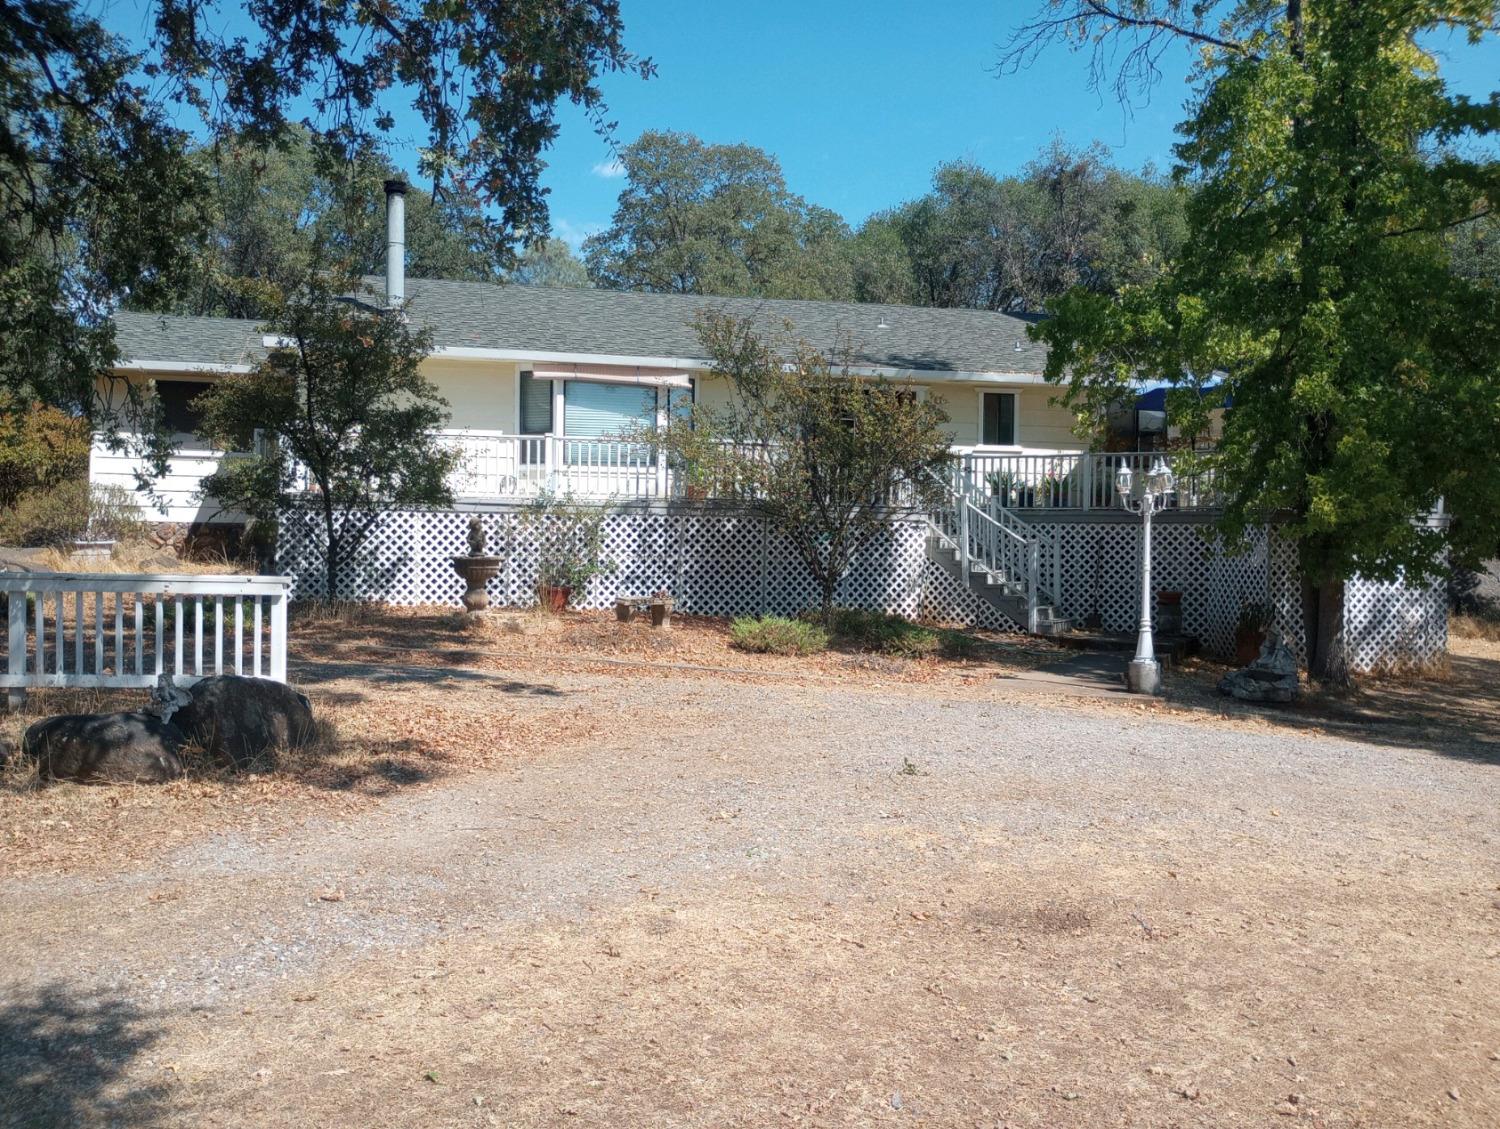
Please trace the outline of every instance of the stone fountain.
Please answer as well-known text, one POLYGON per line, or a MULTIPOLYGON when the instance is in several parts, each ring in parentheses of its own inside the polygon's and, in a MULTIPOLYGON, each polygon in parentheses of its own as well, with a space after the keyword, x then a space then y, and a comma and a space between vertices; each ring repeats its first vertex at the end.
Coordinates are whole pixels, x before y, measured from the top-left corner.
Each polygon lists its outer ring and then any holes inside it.
POLYGON ((480 516, 476 514, 469 519, 468 538, 469 555, 451 558, 455 571, 465 580, 466 590, 462 598, 463 605, 471 613, 481 612, 489 608, 489 598, 486 589, 486 582, 499 574, 503 560, 497 556, 485 555, 486 539, 480 516))

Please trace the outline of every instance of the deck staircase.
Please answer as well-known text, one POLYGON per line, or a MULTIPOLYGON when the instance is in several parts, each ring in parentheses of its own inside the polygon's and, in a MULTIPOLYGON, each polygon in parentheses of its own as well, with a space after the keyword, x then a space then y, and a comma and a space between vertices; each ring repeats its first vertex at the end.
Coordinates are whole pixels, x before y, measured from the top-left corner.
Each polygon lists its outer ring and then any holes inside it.
POLYGON ((1057 585, 1061 577, 1055 540, 1048 533, 1016 516, 996 499, 983 497, 960 481, 943 481, 941 499, 928 513, 927 556, 978 597, 1033 635, 1059 635, 1075 626, 1058 608, 1057 585))

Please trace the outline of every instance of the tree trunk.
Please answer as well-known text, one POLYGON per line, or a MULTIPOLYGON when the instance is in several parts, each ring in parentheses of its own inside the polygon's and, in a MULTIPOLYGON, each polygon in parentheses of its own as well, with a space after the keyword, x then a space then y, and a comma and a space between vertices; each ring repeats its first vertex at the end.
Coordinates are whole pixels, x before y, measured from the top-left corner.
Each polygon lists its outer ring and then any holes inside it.
MULTIPOLYGON (((338 539, 336 538, 334 517, 331 506, 325 503, 324 512, 326 543, 325 566, 326 598, 330 603, 337 599, 339 575, 341 565, 338 539)), ((328 498, 325 491, 324 498, 328 498)))
POLYGON ((1344 630, 1344 607, 1345 583, 1342 579, 1330 580, 1317 585, 1309 578, 1303 577, 1304 642, 1309 676, 1323 684, 1335 687, 1346 687, 1351 683, 1344 630))
POLYGON ((821 611, 823 625, 827 628, 831 628, 833 623, 833 608, 838 578, 826 572, 820 579, 821 595, 821 611))

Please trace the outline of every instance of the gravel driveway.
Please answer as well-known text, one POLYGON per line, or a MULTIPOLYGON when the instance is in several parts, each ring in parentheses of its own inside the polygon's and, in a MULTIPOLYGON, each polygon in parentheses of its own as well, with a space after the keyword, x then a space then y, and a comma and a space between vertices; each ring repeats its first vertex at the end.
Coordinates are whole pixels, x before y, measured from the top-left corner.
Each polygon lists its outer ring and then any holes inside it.
POLYGON ((1046 1125, 1500 1125, 1500 769, 1444 752, 1163 718, 1117 706, 1020 697, 997 681, 965 692, 566 675, 527 709, 587 709, 610 720, 608 740, 541 748, 515 769, 452 777, 343 818, 218 834, 163 848, 146 865, 0 881, 0 1122, 9 1125, 1046 1125))

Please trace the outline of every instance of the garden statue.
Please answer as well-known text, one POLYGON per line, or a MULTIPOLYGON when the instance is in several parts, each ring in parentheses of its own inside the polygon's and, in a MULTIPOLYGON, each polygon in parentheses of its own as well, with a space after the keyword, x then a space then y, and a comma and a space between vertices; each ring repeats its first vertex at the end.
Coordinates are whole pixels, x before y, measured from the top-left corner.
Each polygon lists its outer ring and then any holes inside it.
POLYGON ((489 607, 489 598, 486 589, 486 582, 499 574, 502 561, 498 556, 485 555, 486 537, 480 514, 470 516, 468 527, 468 555, 453 557, 453 562, 456 572, 465 580, 466 590, 461 600, 470 613, 482 612, 489 607))

